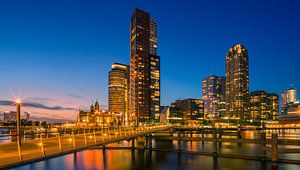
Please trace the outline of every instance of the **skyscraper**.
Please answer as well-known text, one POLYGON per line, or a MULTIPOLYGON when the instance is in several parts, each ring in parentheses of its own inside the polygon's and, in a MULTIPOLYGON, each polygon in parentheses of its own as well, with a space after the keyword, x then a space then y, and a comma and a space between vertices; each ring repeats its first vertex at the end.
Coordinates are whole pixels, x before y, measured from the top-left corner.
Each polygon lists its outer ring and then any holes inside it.
POLYGON ((129 119, 128 112, 128 99, 129 79, 129 66, 124 64, 114 63, 110 72, 109 73, 109 101, 109 112, 117 114, 121 116, 121 118, 122 122, 127 124, 129 119))
POLYGON ((287 90, 286 90, 281 93, 281 115, 286 115, 288 110, 289 106, 293 105, 297 100, 297 92, 295 88, 291 88, 287 90))
POLYGON ((204 112, 205 116, 210 117, 217 117, 222 116, 226 113, 225 94, 225 77, 219 77, 214 75, 210 75, 202 81, 202 98, 204 101, 204 112))
POLYGON ((139 9, 136 9, 131 17, 130 30, 130 77, 129 100, 129 113, 135 115, 136 119, 136 123, 141 122, 152 120, 159 114, 160 110, 160 58, 157 54, 157 27, 156 23, 150 16, 150 14, 139 9))
POLYGON ((237 44, 229 49, 226 55, 226 98, 227 112, 228 116, 234 118, 238 118, 242 120, 248 120, 249 118, 248 104, 249 100, 249 82, 248 59, 248 53, 246 48, 241 44, 237 44))

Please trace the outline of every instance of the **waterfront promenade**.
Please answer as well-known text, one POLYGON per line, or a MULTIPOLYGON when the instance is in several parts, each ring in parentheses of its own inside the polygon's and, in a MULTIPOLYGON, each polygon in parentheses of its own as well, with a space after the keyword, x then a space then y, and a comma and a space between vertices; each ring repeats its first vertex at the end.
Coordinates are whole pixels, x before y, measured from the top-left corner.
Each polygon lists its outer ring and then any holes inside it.
POLYGON ((149 133, 153 133, 159 131, 168 129, 172 126, 166 125, 156 125, 154 126, 144 126, 136 128, 124 128, 116 129, 112 130, 108 129, 96 131, 83 131, 82 133, 78 134, 73 133, 69 134, 65 134, 62 136, 57 134, 55 137, 46 138, 41 135, 38 139, 22 141, 21 147, 17 142, 12 142, 0 144, 0 168, 4 168, 28 163, 41 160, 48 158, 70 153, 86 149, 90 147, 103 146, 107 144, 116 142, 124 140, 132 140, 133 146, 134 149, 134 140, 140 136, 144 136, 149 133))

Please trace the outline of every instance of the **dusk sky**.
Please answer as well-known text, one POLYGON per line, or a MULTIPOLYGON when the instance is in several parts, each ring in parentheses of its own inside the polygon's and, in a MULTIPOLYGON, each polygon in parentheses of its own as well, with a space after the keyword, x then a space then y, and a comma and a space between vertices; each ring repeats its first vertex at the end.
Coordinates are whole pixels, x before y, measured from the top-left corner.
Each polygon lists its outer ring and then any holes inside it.
POLYGON ((277 0, 269 1, 255 0, 201 1, 197 0, 191 1, 186 0, 178 1, 137 0, 101 1, 50 0, 22 1, 9 0, 0 2, 0 101, 0 111, 15 109, 7 102, 20 95, 25 102, 23 111, 31 111, 33 117, 43 117, 72 120, 76 120, 76 109, 80 108, 85 109, 98 98, 102 108, 106 110, 108 101, 108 72, 114 62, 129 64, 129 33, 130 17, 135 8, 139 8, 150 13, 152 18, 156 19, 158 26, 158 54, 161 58, 161 105, 168 105, 175 100, 181 98, 201 98, 202 79, 211 74, 225 76, 225 56, 228 49, 237 43, 242 43, 249 51, 250 91, 257 90, 264 90, 279 94, 283 90, 291 87, 291 83, 300 90, 299 64, 300 30, 299 14, 300 1, 294 0, 277 0))

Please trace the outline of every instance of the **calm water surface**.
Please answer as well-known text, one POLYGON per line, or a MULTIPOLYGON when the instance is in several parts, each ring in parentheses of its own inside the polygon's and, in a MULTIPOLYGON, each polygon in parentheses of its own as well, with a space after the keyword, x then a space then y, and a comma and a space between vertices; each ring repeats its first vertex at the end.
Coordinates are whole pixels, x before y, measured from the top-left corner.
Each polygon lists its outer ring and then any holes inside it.
MULTIPOLYGON (((147 150, 143 151, 137 151, 139 150, 132 151, 128 149, 118 150, 112 150, 108 149, 104 151, 101 149, 91 149, 51 159, 16 168, 18 170, 31 170, 52 169, 63 170, 76 169, 80 170, 107 169, 119 169, 123 170, 132 169, 138 169, 145 170, 149 169, 160 170, 172 170, 199 169, 208 170, 212 169, 215 170, 219 169, 226 170, 236 169, 245 170, 259 170, 272 169, 271 163, 267 162, 248 160, 243 159, 221 158, 214 159, 210 156, 179 154, 172 152, 159 152, 153 151, 151 152, 147 150)), ((240 144, 224 143, 220 146, 218 146, 221 153, 252 155, 252 156, 259 155, 259 149, 258 145, 252 144, 240 144)), ((203 146, 202 142, 183 142, 181 147, 185 150, 194 151, 205 151, 212 152, 212 143, 205 142, 203 146)), ((177 141, 157 141, 153 140, 153 147, 156 148, 171 149, 175 150, 177 147, 177 141)), ((285 138, 298 139, 299 135, 299 130, 290 130, 283 133, 280 131, 280 137, 285 138)), ((300 164, 288 164, 280 163, 277 169, 300 170, 300 164)), ((260 133, 257 131, 245 131, 241 134, 243 138, 257 138, 256 133, 260 133)), ((278 157, 291 159, 300 160, 300 154, 290 154, 286 155, 281 155, 278 157)), ((126 141, 123 141, 118 143, 107 145, 110 146, 131 146, 130 142, 126 141)), ((273 133, 273 131, 268 131, 266 135, 273 133)))

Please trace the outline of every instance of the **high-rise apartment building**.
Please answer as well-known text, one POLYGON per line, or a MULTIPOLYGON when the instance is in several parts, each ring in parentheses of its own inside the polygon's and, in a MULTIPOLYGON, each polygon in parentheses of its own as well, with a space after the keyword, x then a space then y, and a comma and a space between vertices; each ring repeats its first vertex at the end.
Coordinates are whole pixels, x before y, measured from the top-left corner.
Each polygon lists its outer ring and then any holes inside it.
POLYGON ((128 124, 129 119, 128 110, 129 103, 128 102, 129 96, 128 98, 129 84, 129 66, 124 64, 114 63, 110 72, 109 73, 109 102, 109 112, 115 114, 120 115, 121 120, 125 123, 128 124))
POLYGON ((150 14, 139 9, 136 9, 131 17, 130 30, 130 77, 129 100, 129 113, 135 115, 136 123, 141 122, 149 121, 154 119, 158 115, 160 111, 160 58, 157 54, 157 27, 156 23, 150 16, 150 14))
POLYGON ((249 104, 249 87, 248 54, 247 49, 241 44, 237 44, 229 49, 226 55, 226 97, 227 113, 229 117, 234 118, 238 118, 241 120, 249 120, 248 102, 249 104))
POLYGON ((219 117, 223 116, 226 112, 225 92, 225 77, 221 77, 213 75, 211 75, 206 78, 202 80, 202 98, 204 101, 204 111, 205 117, 219 117))
POLYGON ((250 119, 255 120, 278 120, 279 106, 279 98, 277 94, 272 93, 268 93, 262 90, 260 91, 254 91, 250 93, 249 112, 250 110, 250 119))
POLYGON ((289 106, 293 105, 297 100, 297 92, 295 88, 291 88, 287 90, 286 90, 281 93, 281 115, 286 115, 288 111, 289 106))

